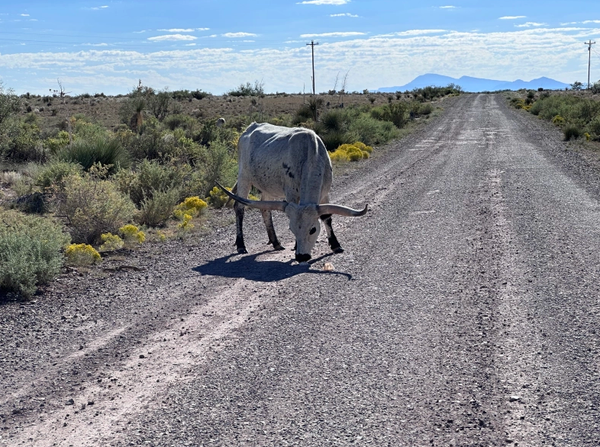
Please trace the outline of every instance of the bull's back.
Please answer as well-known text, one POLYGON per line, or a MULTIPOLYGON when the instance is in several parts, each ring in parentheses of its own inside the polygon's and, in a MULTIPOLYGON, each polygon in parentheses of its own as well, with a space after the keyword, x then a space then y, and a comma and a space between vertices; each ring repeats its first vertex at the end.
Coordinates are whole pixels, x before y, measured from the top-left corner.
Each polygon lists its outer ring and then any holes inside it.
POLYGON ((327 191, 331 182, 331 165, 326 150, 314 132, 307 129, 297 128, 288 128, 265 123, 261 124, 254 123, 241 135, 238 148, 239 156, 239 177, 250 183, 257 188, 273 197, 284 198, 298 202, 301 195, 318 196, 325 180, 327 191), (310 191, 301 191, 307 183, 307 177, 314 176, 319 185, 312 186, 310 191))

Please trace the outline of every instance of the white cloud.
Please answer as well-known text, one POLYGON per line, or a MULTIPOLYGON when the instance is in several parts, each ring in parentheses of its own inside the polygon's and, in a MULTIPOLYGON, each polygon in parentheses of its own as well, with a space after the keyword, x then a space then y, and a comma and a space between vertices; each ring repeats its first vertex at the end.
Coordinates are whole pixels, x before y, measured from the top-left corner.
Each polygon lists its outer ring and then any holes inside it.
MULTIPOLYGON (((316 53, 318 64, 316 75, 317 91, 324 91, 333 88, 337 73, 350 71, 347 87, 348 91, 368 89, 405 84, 421 74, 431 72, 457 77, 464 75, 504 80, 529 79, 546 76, 568 83, 584 79, 587 72, 587 48, 581 43, 600 33, 600 27, 574 28, 545 28, 541 27, 513 29, 509 31, 488 33, 433 30, 410 30, 398 34, 342 39, 333 43, 321 42, 316 53)), ((215 94, 221 94, 242 83, 256 79, 264 80, 266 92, 300 92, 311 84, 310 49, 302 42, 296 46, 290 44, 278 49, 270 48, 236 50, 231 48, 186 47, 175 51, 129 51, 102 49, 89 49, 84 51, 35 53, 24 51, 0 55, 3 83, 19 93, 28 91, 42 94, 59 78, 73 94, 92 92, 111 94, 125 93, 142 79, 145 85, 161 88, 166 85, 175 90, 196 86, 215 94), (202 85, 198 86, 198 72, 203 73, 202 85)))
POLYGON ((447 32, 447 30, 439 29, 431 29, 427 30, 410 30, 399 32, 382 35, 376 37, 397 37, 416 36, 430 34, 435 34, 447 32))
POLYGON ((300 35, 301 38, 305 38, 326 37, 347 37, 362 36, 367 34, 363 32, 328 32, 330 33, 310 34, 304 34, 300 35))
POLYGON ((544 23, 532 22, 527 22, 525 23, 516 25, 514 26, 520 28, 524 28, 539 27, 546 26, 548 25, 544 23))
POLYGON ((195 40, 198 38, 197 37, 189 35, 177 34, 172 34, 168 35, 156 36, 148 38, 147 40, 152 41, 188 41, 195 40))
POLYGON ((304 0, 306 1, 299 2, 296 4, 325 5, 334 5, 339 6, 347 4, 351 1, 349 0, 304 0))
POLYGON ((173 28, 171 29, 159 29, 157 30, 161 32, 180 33, 190 33, 194 31, 196 29, 192 28, 185 29, 179 28, 173 28))
POLYGON ((20 16, 24 17, 28 17, 31 15, 27 13, 23 13, 21 14, 20 15, 20 16))
POLYGON ((458 7, 454 6, 450 6, 450 5, 448 6, 440 6, 440 9, 455 9, 458 7))
POLYGON ((500 17, 499 20, 514 20, 526 18, 526 16, 502 16, 504 17, 500 17))
POLYGON ((236 33, 231 32, 230 33, 226 33, 222 35, 225 37, 230 38, 238 38, 253 37, 257 37, 257 34, 242 32, 234 32, 236 33))
POLYGON ((359 16, 354 14, 348 13, 342 13, 340 14, 332 14, 329 16, 334 17, 345 17, 358 18, 359 16))
POLYGON ((109 6, 105 5, 97 7, 93 7, 90 9, 95 10, 101 10, 109 8, 109 6))

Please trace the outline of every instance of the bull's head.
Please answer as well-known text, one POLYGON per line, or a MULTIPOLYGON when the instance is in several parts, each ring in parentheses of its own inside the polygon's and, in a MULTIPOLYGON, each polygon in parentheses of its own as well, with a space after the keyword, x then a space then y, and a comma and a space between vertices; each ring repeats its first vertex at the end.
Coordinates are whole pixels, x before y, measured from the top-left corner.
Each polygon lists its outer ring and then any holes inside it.
POLYGON ((351 217, 363 216, 367 211, 367 206, 362 210, 356 210, 351 208, 333 204, 300 204, 284 201, 272 201, 252 200, 235 195, 218 183, 217 184, 230 198, 246 206, 263 210, 274 211, 284 211, 288 217, 290 222, 289 227, 296 239, 296 260, 299 262, 305 262, 311 259, 311 253, 319 235, 320 231, 320 224, 319 220, 320 216, 336 214, 351 217))

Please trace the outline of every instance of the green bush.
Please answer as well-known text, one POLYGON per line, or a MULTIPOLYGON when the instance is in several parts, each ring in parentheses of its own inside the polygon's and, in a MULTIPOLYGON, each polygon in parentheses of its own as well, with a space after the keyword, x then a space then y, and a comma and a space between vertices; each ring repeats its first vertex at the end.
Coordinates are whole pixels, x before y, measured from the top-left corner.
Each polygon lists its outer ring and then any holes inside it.
POLYGON ((119 139, 115 138, 99 138, 91 140, 76 140, 70 145, 65 147, 57 153, 57 158, 62 161, 78 163, 88 172, 92 166, 99 164, 110 167, 109 173, 113 173, 122 168, 127 168, 131 165, 131 161, 129 153, 121 144, 119 139))
POLYGON ((199 171, 200 175, 198 179, 197 190, 188 192, 202 197, 206 197, 217 181, 227 184, 233 184, 237 175, 237 160, 228 144, 221 141, 216 141, 208 147, 204 146, 196 163, 196 167, 199 171))
POLYGON ((136 217, 136 221, 143 225, 151 227, 156 227, 163 226, 171 216, 180 199, 181 193, 179 189, 170 189, 165 191, 157 190, 152 191, 150 197, 143 199, 140 205, 140 210, 136 217))
POLYGON ((40 130, 35 121, 29 123, 26 119, 8 118, 2 124, 0 130, 0 157, 12 162, 22 163, 25 162, 44 162, 47 158, 47 153, 40 140, 40 130))
POLYGON ((264 95, 264 84, 256 80, 254 83, 254 85, 249 82, 245 84, 241 84, 238 88, 227 92, 228 95, 233 96, 260 96, 264 95))
POLYGON ((581 130, 576 126, 572 125, 570 125, 564 128, 564 136, 566 141, 570 141, 572 139, 578 139, 582 134, 581 130))
POLYGON ((116 184, 108 180, 102 180, 92 169, 92 174, 86 174, 82 176, 72 175, 64 179, 64 189, 56 193, 59 215, 63 216, 68 221, 68 227, 74 242, 93 244, 100 242, 101 234, 110 232, 115 233, 119 228, 133 219, 136 209, 132 201, 118 190, 116 184))
POLYGON ((46 283, 53 279, 59 272, 64 262, 62 251, 69 242, 69 236, 62 231, 60 226, 49 219, 36 216, 27 215, 14 211, 0 211, 0 288, 17 293, 24 297, 31 297, 36 291, 38 286, 46 283))
POLYGON ((385 121, 389 121, 393 123, 396 127, 400 129, 404 127, 408 121, 407 116, 407 108, 406 104, 400 102, 396 102, 373 108, 371 112, 372 117, 378 120, 385 121))
POLYGON ((143 160, 138 167, 137 172, 128 172, 118 174, 115 179, 121 191, 127 194, 138 207, 145 201, 152 199, 155 192, 160 192, 164 193, 174 189, 179 189, 183 185, 185 176, 189 173, 190 169, 188 168, 162 164, 155 160, 143 160))
POLYGON ((373 118, 368 114, 363 113, 351 122, 349 126, 349 130, 354 137, 350 141, 361 141, 369 145, 376 145, 383 144, 399 136, 399 129, 389 121, 380 121, 373 118))
POLYGON ((64 189, 64 179, 69 176, 81 174, 83 171, 81 164, 69 162, 66 161, 54 160, 41 167, 35 180, 35 185, 38 186, 44 190, 52 188, 64 189))

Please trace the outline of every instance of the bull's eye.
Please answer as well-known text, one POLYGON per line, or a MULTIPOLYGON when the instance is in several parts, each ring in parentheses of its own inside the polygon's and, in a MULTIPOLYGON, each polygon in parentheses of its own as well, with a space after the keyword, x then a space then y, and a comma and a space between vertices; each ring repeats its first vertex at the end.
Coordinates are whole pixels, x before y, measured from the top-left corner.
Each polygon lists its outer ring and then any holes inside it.
POLYGON ((314 234, 316 231, 316 227, 314 227, 310 230, 309 234, 310 232, 310 235, 314 234))

